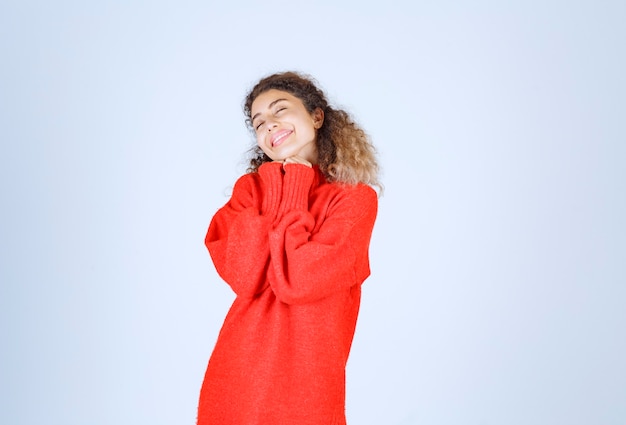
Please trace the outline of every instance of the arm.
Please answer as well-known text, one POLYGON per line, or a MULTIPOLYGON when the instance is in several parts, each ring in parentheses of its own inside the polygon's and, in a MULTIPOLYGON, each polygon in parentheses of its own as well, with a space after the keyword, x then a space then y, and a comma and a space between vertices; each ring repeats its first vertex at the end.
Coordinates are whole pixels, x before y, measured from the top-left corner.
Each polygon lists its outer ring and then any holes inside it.
POLYGON ((282 192, 282 177, 281 164, 268 163, 260 166, 258 179, 251 175, 246 175, 240 178, 235 185, 231 199, 213 217, 206 236, 205 242, 218 273, 231 287, 238 296, 252 297, 264 289, 269 258, 268 232, 276 216, 282 192))
POLYGON ((373 189, 364 185, 348 187, 330 204, 325 220, 319 229, 313 234, 314 218, 308 210, 308 193, 311 183, 311 174, 305 167, 292 165, 285 168, 283 195, 280 208, 279 219, 274 229, 270 230, 270 268, 268 272, 272 289, 279 300, 291 304, 314 302, 333 293, 363 282, 369 274, 368 252, 370 239, 377 211, 377 196, 373 189))

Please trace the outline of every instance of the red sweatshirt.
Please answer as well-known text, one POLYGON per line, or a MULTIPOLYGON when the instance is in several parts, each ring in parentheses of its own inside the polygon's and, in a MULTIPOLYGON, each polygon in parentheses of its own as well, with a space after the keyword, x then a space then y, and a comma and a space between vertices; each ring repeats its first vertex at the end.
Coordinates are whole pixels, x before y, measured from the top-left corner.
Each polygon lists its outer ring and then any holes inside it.
POLYGON ((326 182, 319 168, 295 164, 264 163, 257 173, 246 174, 236 182, 231 199, 213 217, 205 241, 218 273, 236 293, 236 298, 227 315, 208 365, 199 400, 198 425, 345 425, 345 368, 354 333, 360 302, 361 284, 369 275, 368 247, 377 212, 377 195, 373 189, 363 184, 352 186, 326 182))

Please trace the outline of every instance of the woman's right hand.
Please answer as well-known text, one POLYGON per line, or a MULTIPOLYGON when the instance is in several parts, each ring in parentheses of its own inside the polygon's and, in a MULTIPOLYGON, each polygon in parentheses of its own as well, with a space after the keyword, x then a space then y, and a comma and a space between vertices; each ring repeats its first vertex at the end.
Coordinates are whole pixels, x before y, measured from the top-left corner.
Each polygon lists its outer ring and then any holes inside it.
POLYGON ((282 161, 283 163, 283 167, 288 164, 298 164, 305 165, 309 167, 312 167, 312 163, 307 160, 297 155, 294 155, 294 156, 286 158, 282 161))

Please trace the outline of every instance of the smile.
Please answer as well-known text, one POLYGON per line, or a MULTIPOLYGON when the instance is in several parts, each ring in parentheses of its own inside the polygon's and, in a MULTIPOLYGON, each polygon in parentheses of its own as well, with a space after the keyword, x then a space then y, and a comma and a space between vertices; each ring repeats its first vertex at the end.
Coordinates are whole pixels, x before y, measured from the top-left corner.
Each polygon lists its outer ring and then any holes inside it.
POLYGON ((293 133, 293 131, 291 130, 282 130, 272 136, 270 140, 272 147, 276 147, 280 145, 287 137, 293 133))

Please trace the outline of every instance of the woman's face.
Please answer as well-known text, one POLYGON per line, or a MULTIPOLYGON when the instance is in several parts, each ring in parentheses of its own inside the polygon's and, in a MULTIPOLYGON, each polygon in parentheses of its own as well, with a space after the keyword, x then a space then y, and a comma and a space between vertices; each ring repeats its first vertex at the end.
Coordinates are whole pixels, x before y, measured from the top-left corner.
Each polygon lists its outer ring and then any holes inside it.
POLYGON ((251 106, 252 125, 255 131, 258 146, 274 161, 282 161, 290 157, 297 156, 313 164, 317 163, 317 150, 316 143, 317 131, 323 123, 323 112, 319 108, 312 113, 309 113, 300 99, 285 91, 271 89, 259 95, 253 102, 251 106))

